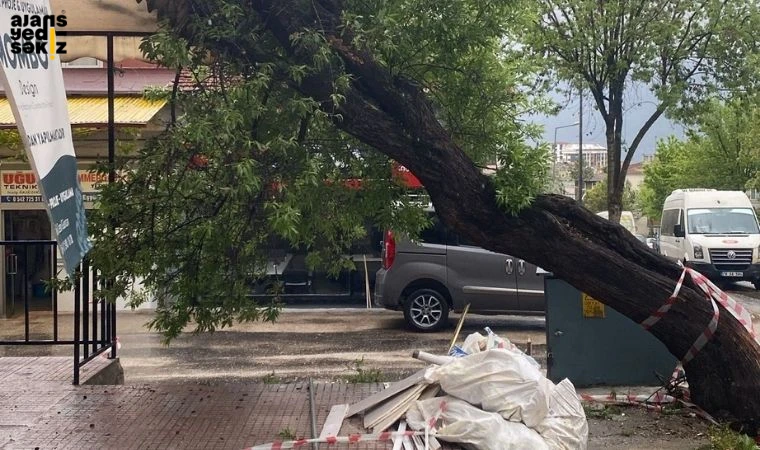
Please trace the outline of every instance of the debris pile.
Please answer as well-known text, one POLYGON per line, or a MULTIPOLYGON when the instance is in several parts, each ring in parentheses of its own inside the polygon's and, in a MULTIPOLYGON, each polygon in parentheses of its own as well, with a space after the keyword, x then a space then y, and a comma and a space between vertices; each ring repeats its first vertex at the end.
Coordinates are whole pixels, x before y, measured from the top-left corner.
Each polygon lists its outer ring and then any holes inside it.
MULTIPOLYGON (((363 426, 375 436, 385 436, 395 441, 394 449, 441 449, 441 441, 455 443, 471 449, 503 449, 520 448, 543 449, 585 449, 587 444, 588 426, 583 408, 571 382, 566 379, 556 385, 544 377, 537 362, 509 342, 486 329, 486 336, 473 332, 461 346, 454 346, 448 357, 419 351, 413 353, 415 358, 427 362, 430 366, 347 408, 335 406, 336 422, 355 415, 362 415, 363 426)), ((329 430, 337 434, 340 428, 329 430)))

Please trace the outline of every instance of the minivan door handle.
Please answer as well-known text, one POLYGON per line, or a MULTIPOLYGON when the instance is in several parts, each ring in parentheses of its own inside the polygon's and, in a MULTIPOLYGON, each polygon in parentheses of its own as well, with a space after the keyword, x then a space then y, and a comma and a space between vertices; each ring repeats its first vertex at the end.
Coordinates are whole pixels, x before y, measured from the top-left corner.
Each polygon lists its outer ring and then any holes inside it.
POLYGON ((513 260, 511 259, 507 259, 506 262, 506 274, 511 275, 513 272, 513 260))
POLYGON ((518 265, 518 272, 520 275, 524 275, 526 271, 525 268, 525 261, 523 260, 519 260, 518 265))

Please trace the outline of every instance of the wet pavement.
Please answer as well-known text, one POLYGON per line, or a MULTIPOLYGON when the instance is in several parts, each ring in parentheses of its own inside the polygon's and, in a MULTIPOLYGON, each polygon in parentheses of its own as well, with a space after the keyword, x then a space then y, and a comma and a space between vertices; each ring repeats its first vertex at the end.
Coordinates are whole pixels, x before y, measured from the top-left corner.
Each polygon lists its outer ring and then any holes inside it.
MULTIPOLYGON (((145 313, 119 315, 120 354, 127 384, 160 381, 227 381, 258 380, 303 381, 310 377, 319 381, 330 381, 357 374, 359 370, 378 370, 382 379, 393 380, 417 371, 424 365, 410 356, 415 349, 438 353, 447 352, 453 333, 453 327, 434 333, 418 333, 407 329, 400 313, 377 309, 291 309, 285 310, 276 323, 258 323, 242 324, 210 334, 186 334, 173 341, 168 347, 161 345, 159 336, 140 328, 151 316, 145 313)), ((489 326, 497 333, 502 334, 524 347, 530 339, 537 353, 545 349, 544 319, 537 317, 473 316, 468 316, 462 336, 489 326)))
MULTIPOLYGON (((122 346, 120 354, 127 384, 123 386, 72 386, 67 381, 29 380, 0 382, 0 420, 0 449, 64 448, 240 448, 270 442, 286 435, 310 437, 307 378, 316 380, 318 431, 332 405, 355 402, 381 387, 376 382, 352 384, 345 380, 363 373, 373 375, 358 381, 395 380, 424 366, 409 355, 416 349, 440 353, 449 345, 454 328, 422 335, 408 330, 400 314, 383 310, 307 308, 285 310, 276 324, 260 323, 244 324, 210 334, 185 334, 167 346, 161 345, 161 336, 144 328, 153 315, 149 312, 123 312, 118 315, 118 332, 122 346)), ((609 419, 590 419, 590 448, 686 448, 692 448, 704 441, 705 423, 692 418, 663 416, 630 409, 609 419), (695 427, 703 434, 699 440, 686 431, 695 427)), ((545 351, 545 333, 543 317, 471 316, 467 319, 462 336, 487 326, 524 348, 530 340, 537 355, 545 351)), ((751 310, 760 312, 760 300, 744 289, 735 297, 751 310)), ((27 354, 29 347, 0 347, 0 355, 27 354)), ((0 337, 20 329, 8 321, 0 321, 0 337)), ((34 315, 34 322, 42 334, 49 317, 34 315)), ((69 355, 70 348, 35 348, 53 354, 69 355)), ((71 331, 70 316, 61 318, 61 335, 71 331)), ((348 424, 342 433, 360 430, 357 425, 348 424)), ((391 448, 386 445, 366 445, 360 448, 391 448)))
MULTIPOLYGON (((285 436, 311 437, 308 384, 270 385, 259 383, 219 383, 204 385, 164 383, 142 386, 74 386, 51 382, 39 382, 32 385, 11 385, 6 383, 0 386, 0 405, 4 414, 0 412, 0 448, 9 450, 24 449, 239 449, 280 440, 285 436)), ((314 390, 317 433, 321 429, 332 405, 339 403, 352 403, 382 388, 378 384, 316 384, 314 390)), ((392 448, 386 443, 367 443, 350 447, 356 449, 379 449, 392 448)), ((356 433, 359 429, 349 422, 342 427, 341 433, 356 433)))
MULTIPOLYGON (((410 356, 417 349, 438 353, 448 349, 458 315, 452 315, 452 327, 435 333, 416 333, 406 327, 401 313, 378 309, 326 308, 287 308, 275 324, 257 322, 238 325, 212 333, 192 334, 192 327, 168 346, 163 345, 160 335, 144 328, 154 315, 150 311, 120 312, 117 317, 117 330, 121 347, 119 353, 127 385, 161 381, 246 381, 257 380, 302 381, 311 377, 319 381, 329 381, 356 373, 358 368, 379 370, 385 379, 397 379, 418 369, 421 364, 410 356)), ((488 316, 469 315, 461 333, 462 337, 488 326, 524 348, 530 340, 536 352, 541 353, 545 348, 544 317, 488 316)), ((0 347, 0 356, 57 355, 70 355, 70 347, 0 347)), ((18 320, 0 320, 0 338, 23 335, 23 327, 18 320)), ((41 334, 52 331, 51 315, 35 311, 31 328, 41 334)), ((60 336, 71 336, 73 320, 72 315, 62 315, 59 319, 60 336)))
MULTIPOLYGON (((213 448, 236 449, 271 442, 286 436, 311 437, 307 378, 312 377, 315 381, 315 408, 318 432, 333 405, 356 402, 382 387, 376 380, 394 380, 425 366, 410 356, 414 348, 440 353, 448 348, 453 329, 423 335, 406 329, 400 314, 379 309, 309 308, 285 310, 277 323, 254 323, 237 325, 229 329, 203 334, 186 333, 166 347, 161 342, 161 336, 143 326, 153 317, 151 312, 119 312, 117 326, 121 348, 119 353, 126 380, 125 386, 73 386, 59 375, 69 371, 58 368, 55 376, 34 375, 34 379, 0 377, 0 410, 8 413, 0 416, 0 449, 60 448, 65 449, 102 448, 132 449, 165 448, 213 448), (350 377, 363 383, 347 382, 350 377)), ((509 333, 516 342, 535 341, 540 348, 543 332, 543 318, 481 317, 472 315, 462 333, 468 333, 490 325, 496 332, 509 333)), ((42 351, 46 355, 70 355, 70 347, 1 347, 0 368, 5 362, 27 359, 11 357, 42 351)), ((50 330, 51 316, 36 312, 32 314, 34 328, 41 337, 50 330)), ((0 322, 0 337, 18 337, 24 328, 15 321, 0 322)), ((64 315, 59 318, 60 336, 70 336, 73 317, 64 315)), ((368 443, 350 446, 355 449, 392 448, 388 443, 368 443)), ((361 431, 355 419, 344 424, 341 434, 361 431)))

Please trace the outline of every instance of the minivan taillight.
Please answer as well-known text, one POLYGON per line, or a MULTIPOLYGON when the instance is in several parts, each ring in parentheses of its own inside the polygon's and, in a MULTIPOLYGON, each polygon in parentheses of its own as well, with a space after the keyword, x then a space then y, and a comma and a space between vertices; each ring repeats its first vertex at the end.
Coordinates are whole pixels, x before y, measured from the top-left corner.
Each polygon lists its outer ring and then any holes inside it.
POLYGON ((392 231, 388 230, 385 234, 384 240, 383 263, 383 268, 387 270, 393 265, 395 259, 396 253, 396 245, 394 236, 392 231))

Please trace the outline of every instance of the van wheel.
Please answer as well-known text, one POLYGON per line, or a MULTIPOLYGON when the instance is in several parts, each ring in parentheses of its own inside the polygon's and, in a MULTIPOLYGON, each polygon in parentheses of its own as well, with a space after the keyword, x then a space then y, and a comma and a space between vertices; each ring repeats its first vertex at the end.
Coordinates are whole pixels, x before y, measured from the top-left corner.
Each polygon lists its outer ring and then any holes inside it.
POLYGON ((760 290, 760 280, 755 280, 753 283, 754 286, 756 290, 760 290))
POLYGON ((418 331, 433 331, 441 329, 448 323, 449 307, 445 296, 436 290, 427 288, 414 290, 408 297, 404 305, 404 316, 409 326, 418 331))

